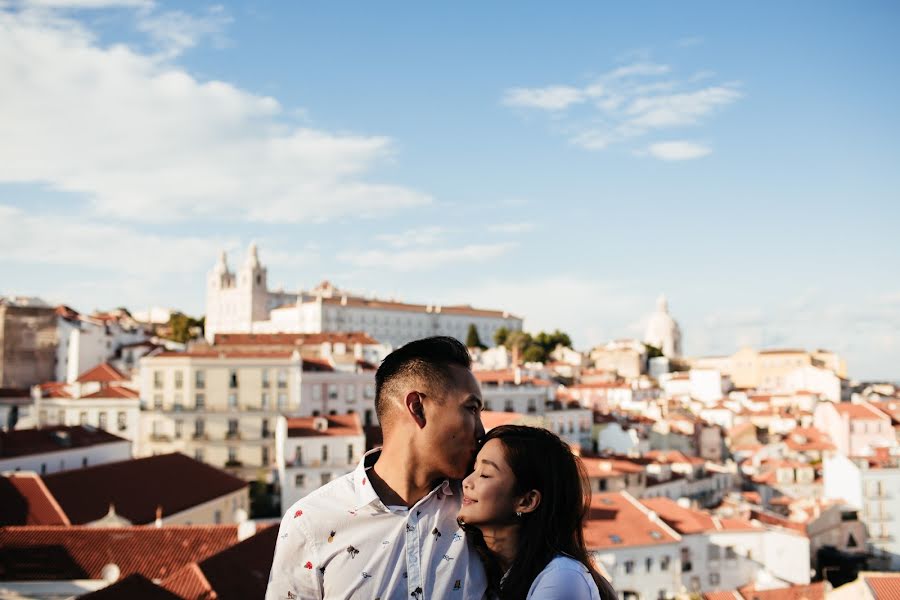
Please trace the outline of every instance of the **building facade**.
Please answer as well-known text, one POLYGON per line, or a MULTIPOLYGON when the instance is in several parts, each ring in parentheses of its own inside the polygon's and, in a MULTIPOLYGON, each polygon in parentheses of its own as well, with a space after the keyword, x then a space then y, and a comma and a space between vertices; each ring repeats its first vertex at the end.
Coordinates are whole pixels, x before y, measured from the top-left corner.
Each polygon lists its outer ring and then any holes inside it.
POLYGON ((396 347, 412 340, 435 335, 448 335, 464 341, 469 327, 474 324, 481 340, 492 340, 497 329, 504 327, 512 331, 521 331, 522 319, 505 311, 476 309, 470 306, 421 305, 371 298, 350 294, 324 282, 309 292, 290 293, 268 290, 266 269, 259 260, 256 245, 251 245, 248 255, 240 267, 234 272, 229 269, 224 252, 208 276, 205 330, 206 339, 212 343, 217 333, 308 333, 364 331, 383 343, 396 347))

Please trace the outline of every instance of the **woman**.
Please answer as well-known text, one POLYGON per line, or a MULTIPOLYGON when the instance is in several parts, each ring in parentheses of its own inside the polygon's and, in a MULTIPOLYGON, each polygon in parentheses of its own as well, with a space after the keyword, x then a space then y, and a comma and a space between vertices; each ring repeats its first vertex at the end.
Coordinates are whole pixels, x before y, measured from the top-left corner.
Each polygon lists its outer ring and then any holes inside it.
POLYGON ((472 536, 485 564, 491 593, 504 600, 614 600, 616 596, 611 586, 595 570, 585 548, 582 528, 590 498, 590 494, 583 468, 566 443, 550 431, 538 428, 508 425, 495 428, 488 433, 476 458, 474 470, 463 482, 463 500, 458 519, 465 531, 472 536))

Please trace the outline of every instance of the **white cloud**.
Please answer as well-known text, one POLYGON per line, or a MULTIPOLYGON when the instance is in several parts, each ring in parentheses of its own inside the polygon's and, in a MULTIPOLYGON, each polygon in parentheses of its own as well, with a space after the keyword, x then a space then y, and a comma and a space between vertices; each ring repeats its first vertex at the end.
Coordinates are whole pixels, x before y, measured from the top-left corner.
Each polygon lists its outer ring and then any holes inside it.
POLYGON ((150 7, 154 5, 153 0, 27 0, 26 4, 31 6, 40 7, 63 9, 69 8, 74 9, 96 9, 120 7, 150 7))
POLYGON ((685 37, 680 39, 676 41, 676 46, 683 48, 693 47, 701 45, 704 41, 702 37, 696 36, 692 36, 690 37, 685 37))
POLYGON ((579 89, 567 86, 550 86, 541 88, 514 88, 506 91, 502 102, 509 106, 541 109, 553 111, 562 110, 584 101, 585 94, 579 89))
MULTIPOLYGON (((645 136, 658 129, 678 127, 696 126, 719 109, 743 97, 737 82, 699 86, 699 82, 712 76, 709 72, 701 72, 684 81, 671 77, 672 68, 667 65, 641 60, 614 69, 581 86, 558 85, 540 88, 515 88, 506 92, 503 103, 514 106, 545 109, 553 113, 555 130, 564 132, 573 144, 589 150, 601 150, 645 136)), ((675 150, 664 147, 659 151, 669 157, 675 150)))
POLYGON ((76 23, 44 10, 0 11, 0 88, 0 182, 39 183, 86 198, 96 215, 144 221, 169 221, 197 217, 283 223, 320 221, 339 216, 369 216, 431 202, 429 195, 405 187, 367 180, 364 176, 393 153, 391 140, 381 136, 338 134, 294 125, 290 116, 275 99, 257 95, 221 81, 202 82, 158 56, 146 55, 120 44, 102 48, 89 30, 76 23))
POLYGON ((138 30, 148 34, 162 50, 163 56, 169 58, 179 55, 184 51, 197 45, 205 38, 211 38, 216 46, 225 46, 224 30, 233 21, 221 6, 213 6, 202 16, 196 16, 180 11, 157 12, 150 10, 142 11, 138 18, 137 25, 138 30))
POLYGON ((395 248, 402 248, 431 246, 439 242, 447 232, 446 228, 438 226, 423 226, 425 227, 412 228, 400 233, 390 234, 383 234, 376 236, 377 240, 386 243, 395 248))
POLYGON ((458 247, 446 248, 419 248, 407 250, 392 251, 372 250, 357 252, 346 252, 338 255, 338 260, 360 268, 381 268, 403 272, 431 269, 449 264, 460 263, 477 262, 498 257, 512 250, 516 245, 512 243, 497 243, 495 244, 471 244, 458 247))
POLYGON ((667 161, 678 161, 696 159, 709 155, 712 151, 708 146, 686 141, 670 141, 651 144, 646 151, 652 156, 667 161))
POLYGON ((510 223, 499 223, 488 226, 488 231, 493 233, 514 234, 528 233, 534 230, 536 226, 532 223, 524 222, 512 222, 510 223))

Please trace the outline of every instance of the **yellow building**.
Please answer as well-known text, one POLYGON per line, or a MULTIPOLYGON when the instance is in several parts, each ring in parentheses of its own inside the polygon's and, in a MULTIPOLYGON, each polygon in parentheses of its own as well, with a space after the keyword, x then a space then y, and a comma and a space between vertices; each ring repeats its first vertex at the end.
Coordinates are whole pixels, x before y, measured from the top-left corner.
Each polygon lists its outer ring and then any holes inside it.
POLYGON ((695 359, 692 366, 696 368, 714 368, 730 376, 735 388, 780 389, 785 387, 789 375, 798 369, 809 366, 827 369, 842 378, 846 377, 846 361, 834 352, 823 350, 815 350, 811 352, 800 349, 779 349, 757 350, 750 348, 743 348, 732 355, 725 357, 706 357, 695 359))

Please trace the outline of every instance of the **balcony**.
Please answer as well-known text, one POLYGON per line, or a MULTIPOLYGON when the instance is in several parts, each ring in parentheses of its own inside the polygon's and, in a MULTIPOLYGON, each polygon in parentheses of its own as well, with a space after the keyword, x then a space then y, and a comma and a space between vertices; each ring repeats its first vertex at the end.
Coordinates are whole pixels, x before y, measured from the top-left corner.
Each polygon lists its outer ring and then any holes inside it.
POLYGON ((228 431, 225 435, 225 439, 228 440, 240 440, 241 436, 240 432, 236 431, 228 431))
POLYGON ((208 441, 209 437, 207 433, 203 432, 195 432, 192 436, 192 440, 197 440, 208 441))
POLYGON ((225 466, 226 467, 230 467, 232 468, 237 467, 241 467, 243 466, 243 462, 239 460, 235 459, 236 460, 230 460, 226 461, 225 466))
POLYGON ((157 442, 168 442, 172 441, 171 435, 166 434, 150 434, 150 441, 157 442))

